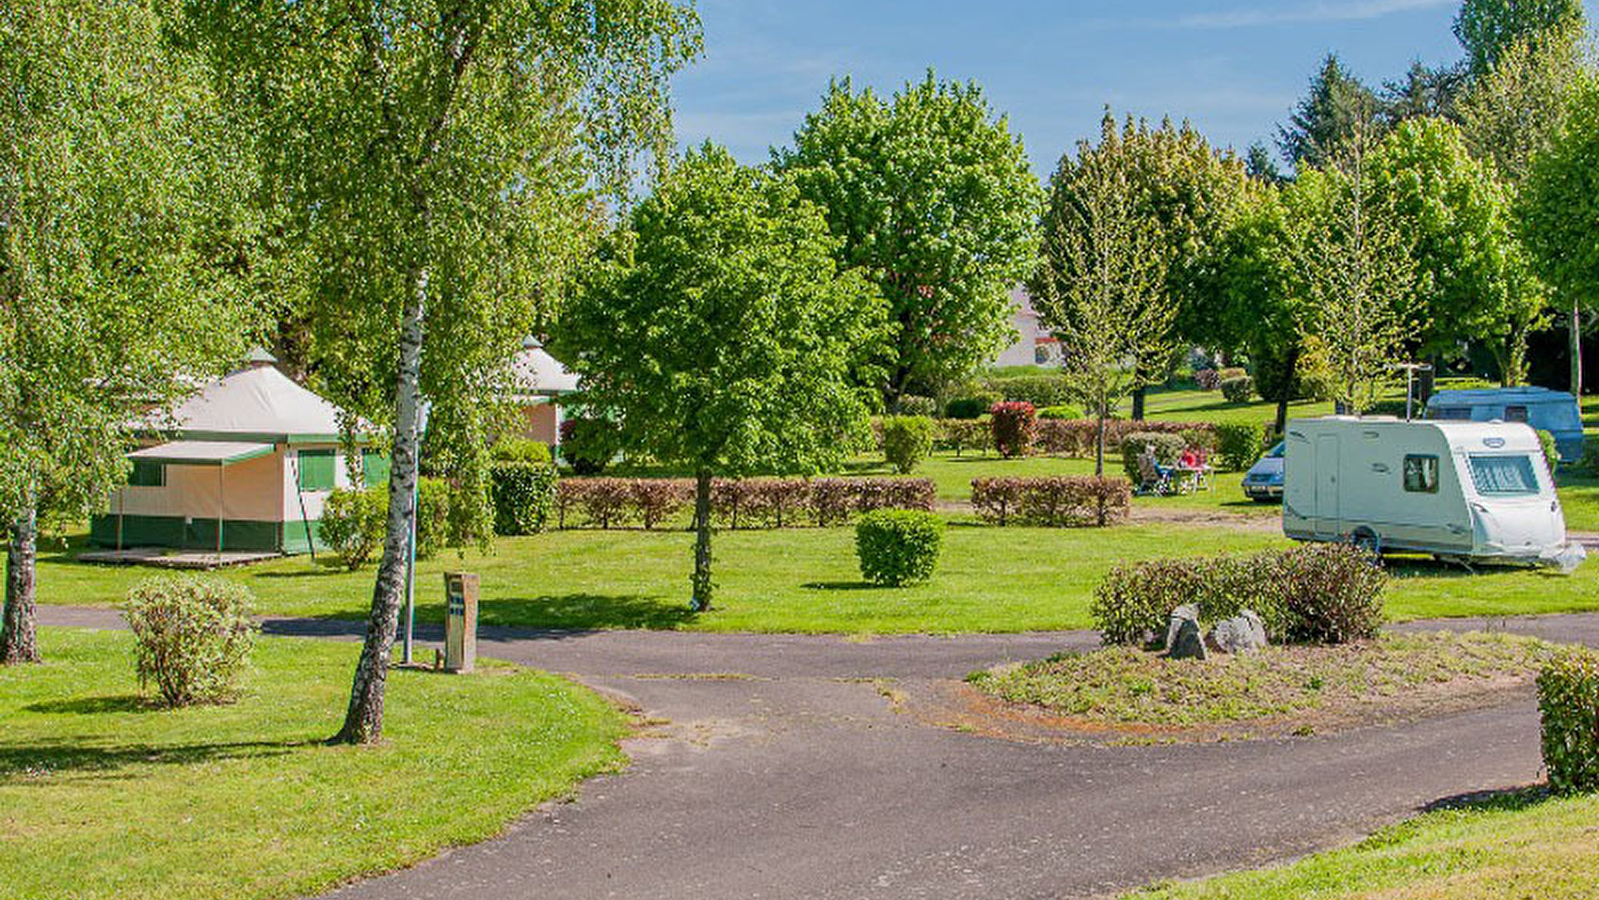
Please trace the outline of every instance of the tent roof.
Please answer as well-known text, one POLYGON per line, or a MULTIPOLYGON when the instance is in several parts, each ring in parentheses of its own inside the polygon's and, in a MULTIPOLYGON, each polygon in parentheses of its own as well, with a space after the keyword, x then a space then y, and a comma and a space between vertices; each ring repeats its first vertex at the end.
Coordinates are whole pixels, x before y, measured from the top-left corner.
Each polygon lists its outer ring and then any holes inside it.
POLYGON ((183 465, 223 466, 274 453, 274 445, 267 443, 217 441, 175 441, 135 451, 129 454, 130 459, 168 464, 183 465))
POLYGON ((259 363, 208 384, 167 416, 151 422, 148 426, 190 441, 240 441, 274 443, 327 443, 339 440, 339 411, 333 404, 297 384, 272 366, 259 363))
POLYGON ((524 394, 535 395, 552 395, 572 392, 578 389, 578 378, 534 341, 528 341, 512 361, 512 371, 517 390, 524 394))

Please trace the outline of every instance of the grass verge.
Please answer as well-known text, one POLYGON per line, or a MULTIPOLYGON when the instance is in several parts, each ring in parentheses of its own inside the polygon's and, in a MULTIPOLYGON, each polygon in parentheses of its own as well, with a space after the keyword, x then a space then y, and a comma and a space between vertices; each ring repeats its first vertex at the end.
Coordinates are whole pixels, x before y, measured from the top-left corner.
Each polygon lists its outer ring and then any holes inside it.
POLYGON ((1273 719, 1292 719, 1296 727, 1312 726, 1317 718, 1357 719, 1377 711, 1388 715, 1417 702, 1431 707, 1444 697, 1458 697, 1529 680, 1552 648, 1541 641, 1502 634, 1385 634, 1376 640, 1336 646, 1271 646, 1257 653, 1200 660, 1173 660, 1135 648, 1117 647, 1081 654, 1063 654, 1033 663, 1013 664, 975 673, 967 679, 980 690, 1011 703, 1034 705, 1091 724, 1177 726, 1250 723, 1273 719))
POLYGON ((1599 867, 1599 796, 1552 798, 1537 789, 1504 794, 1456 807, 1437 810, 1383 830, 1354 846, 1308 857, 1291 865, 1225 875, 1202 881, 1153 887, 1127 896, 1127 900, 1376 900, 1393 897, 1408 900, 1588 900, 1595 896, 1595 872, 1599 867))
POLYGON ((0 898, 274 898, 315 894, 349 878, 411 864, 448 846, 485 840, 539 801, 564 795, 582 778, 618 766, 622 717, 597 696, 551 675, 498 663, 469 678, 398 670, 390 673, 384 742, 371 748, 324 746, 342 716, 359 645, 284 639, 260 640, 238 703, 164 711, 146 704, 135 691, 128 634, 42 629, 45 664, 0 670, 0 898))

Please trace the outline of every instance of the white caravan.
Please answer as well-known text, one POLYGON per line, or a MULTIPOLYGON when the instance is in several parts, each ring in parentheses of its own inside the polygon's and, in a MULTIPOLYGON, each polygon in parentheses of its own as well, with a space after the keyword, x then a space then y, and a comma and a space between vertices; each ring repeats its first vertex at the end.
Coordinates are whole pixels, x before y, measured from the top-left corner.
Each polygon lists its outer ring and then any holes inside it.
POLYGON ((1571 568, 1582 558, 1581 545, 1568 545, 1562 509, 1536 433, 1525 424, 1442 421, 1406 421, 1390 417, 1334 416, 1290 421, 1286 434, 1283 530, 1288 537, 1305 541, 1353 541, 1381 550, 1419 551, 1462 560, 1542 563, 1571 568))

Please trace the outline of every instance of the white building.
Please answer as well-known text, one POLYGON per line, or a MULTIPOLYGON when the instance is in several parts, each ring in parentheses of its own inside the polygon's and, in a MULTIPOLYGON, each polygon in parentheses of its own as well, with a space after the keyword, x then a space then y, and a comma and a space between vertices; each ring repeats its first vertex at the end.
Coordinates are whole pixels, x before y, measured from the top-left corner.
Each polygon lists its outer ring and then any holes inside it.
POLYGON ((1024 288, 1018 286, 1013 288, 1010 295, 1013 312, 1013 326, 1018 335, 1017 339, 999 355, 994 364, 998 366, 1022 366, 1059 367, 1061 360, 1061 352, 1058 340, 1046 329, 1042 327, 1024 288))

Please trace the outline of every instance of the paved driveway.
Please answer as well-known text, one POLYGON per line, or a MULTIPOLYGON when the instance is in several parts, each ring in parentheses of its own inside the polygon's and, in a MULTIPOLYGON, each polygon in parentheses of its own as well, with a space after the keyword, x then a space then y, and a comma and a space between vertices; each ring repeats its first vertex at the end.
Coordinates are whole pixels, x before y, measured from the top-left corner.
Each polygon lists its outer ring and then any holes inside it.
MULTIPOLYGON (((921 690, 981 666, 1094 645, 1089 633, 885 638, 865 642, 819 637, 620 632, 573 634, 484 630, 479 652, 557 671, 630 700, 657 723, 626 745, 634 763, 626 773, 590 781, 576 802, 542 807, 495 840, 456 850, 408 870, 354 884, 332 895, 339 898, 879 898, 1064 898, 1103 895, 1164 878, 1189 878, 1291 857, 1354 839, 1378 826, 1459 795, 1532 783, 1541 778, 1535 709, 1529 693, 1497 708, 1322 737, 1227 744, 1118 747, 1017 743, 936 727, 895 709, 884 692, 921 690)), ((1492 623, 1509 630, 1599 645, 1599 615, 1537 617, 1492 623)), ((356 624, 273 620, 271 633, 354 638, 356 624)), ((46 607, 47 624, 116 625, 114 613, 46 607)))

